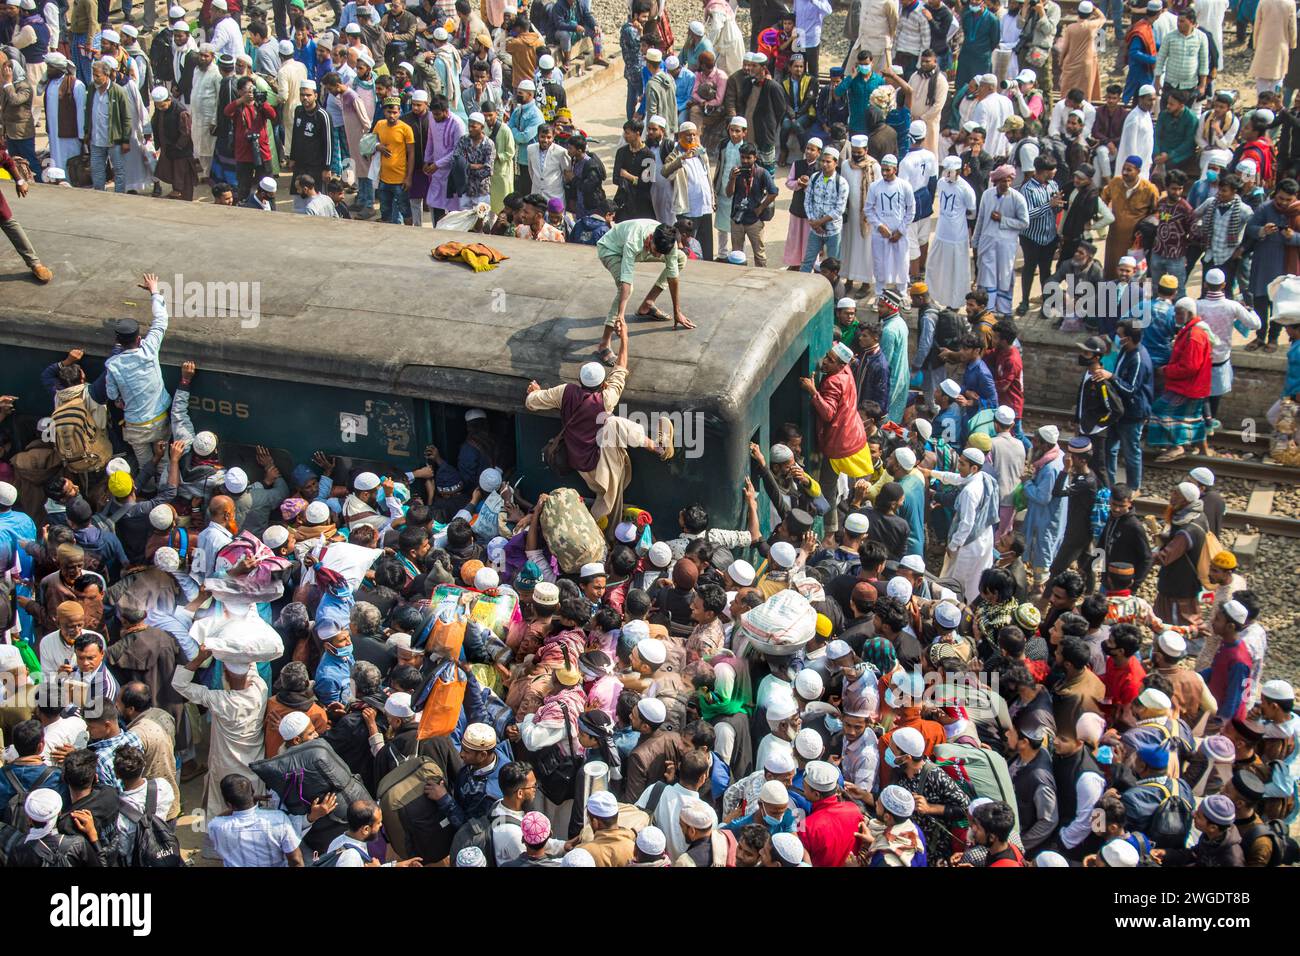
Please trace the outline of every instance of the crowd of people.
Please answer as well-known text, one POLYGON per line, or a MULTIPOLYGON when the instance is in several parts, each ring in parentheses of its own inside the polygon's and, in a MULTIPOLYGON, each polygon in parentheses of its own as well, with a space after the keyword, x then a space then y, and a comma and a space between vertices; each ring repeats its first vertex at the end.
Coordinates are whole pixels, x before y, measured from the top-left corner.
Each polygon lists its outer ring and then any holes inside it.
MULTIPOLYGON (((615 192, 564 103, 564 72, 601 55, 601 35, 582 0, 535 3, 527 12, 492 2, 337 9, 336 34, 314 34, 299 2, 275 5, 275 23, 211 0, 193 29, 176 10, 149 50, 77 0, 66 25, 70 57, 49 39, 42 60, 23 31, 63 14, 20 0, 18 16, 0 19, 6 154, 21 196, 29 177, 60 181, 83 152, 97 188, 149 190, 155 178, 187 200, 202 174, 225 201, 272 209, 283 161, 304 213, 373 215, 413 225, 471 211, 481 230, 593 246, 616 286, 596 356, 572 383, 529 383, 523 409, 557 413, 563 423, 546 459, 570 484, 525 501, 513 487, 511 451, 487 428, 488 414, 464 410, 466 440, 454 453, 430 446, 422 468, 352 462, 320 452, 280 468, 266 447, 241 466, 218 432, 196 429, 189 413, 196 363, 186 361, 170 394, 159 359, 170 319, 156 276, 144 275, 153 321, 112 324, 113 342, 80 342, 42 372, 48 408, 23 408, 0 396, 0 858, 6 865, 167 867, 182 865, 177 820, 187 813, 201 834, 202 854, 227 866, 1275 866, 1295 862, 1296 750, 1300 740, 1293 685, 1272 675, 1260 598, 1219 538, 1226 508, 1211 468, 1191 468, 1153 521, 1133 511, 1142 484, 1143 436, 1166 461, 1206 449, 1231 386, 1232 330, 1258 328, 1260 349, 1300 319, 1287 278, 1300 238, 1291 162, 1286 52, 1294 43, 1295 0, 1260 0, 1254 30, 1260 105, 1240 116, 1232 97, 1212 90, 1222 0, 1165 8, 1158 0, 1114 24, 1130 83, 1100 94, 1098 43, 1111 25, 1087 0, 1066 24, 1052 0, 1012 3, 863 0, 845 74, 822 84, 818 37, 829 3, 753 4, 749 51, 727 0, 709 0, 679 46, 663 6, 634 0, 618 38, 627 82, 627 126, 614 167, 615 192), (815 434, 772 421, 769 444, 752 446, 743 528, 719 527, 702 503, 654 516, 627 499, 636 451, 671 460, 676 436, 667 416, 651 428, 615 414, 630 376, 628 325, 635 317, 694 327, 681 308, 691 258, 766 263, 762 228, 782 185, 795 193, 784 261, 835 286, 834 344, 801 383, 815 434), (1073 436, 1050 424, 1026 430, 1020 318, 1040 278, 1044 311, 1079 330, 1079 395, 1073 436), (44 84, 49 164, 34 152, 32 85, 44 84), (662 265, 659 282, 638 302, 632 295, 637 263, 662 265), (1191 266, 1203 262, 1199 299, 1186 294, 1191 266), (1275 33, 1269 19, 1288 6, 1292 31, 1275 33), (1014 267, 1023 258, 1021 305, 1014 307, 1014 267), (82 349, 111 352, 101 373, 82 349), (1092 231, 1108 227, 1103 260, 1092 231)), ((25 234, 1 204, 6 231, 41 281, 50 281, 25 234)), ((1300 350, 1279 404, 1300 399, 1300 350)))

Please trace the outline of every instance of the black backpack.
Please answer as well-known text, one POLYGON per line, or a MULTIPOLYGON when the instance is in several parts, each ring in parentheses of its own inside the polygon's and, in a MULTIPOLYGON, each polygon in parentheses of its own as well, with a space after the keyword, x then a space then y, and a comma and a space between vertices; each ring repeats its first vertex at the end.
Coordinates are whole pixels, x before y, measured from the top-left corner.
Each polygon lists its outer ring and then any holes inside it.
POLYGON ((577 778, 586 756, 570 755, 562 751, 565 743, 575 738, 567 709, 564 714, 566 737, 557 743, 530 755, 539 788, 551 803, 560 804, 573 798, 577 778))
POLYGON ((957 348, 963 336, 970 331, 970 325, 967 319, 955 310, 946 308, 939 311, 936 321, 934 340, 934 355, 938 354, 937 349, 953 349, 957 348))
POLYGON ((172 828, 156 817, 157 799, 157 780, 149 779, 146 785, 145 805, 142 811, 137 811, 123 800, 119 807, 119 813, 136 825, 134 844, 129 858, 125 860, 127 865, 140 868, 174 868, 184 866, 178 839, 172 828))
POLYGON ((1163 795, 1143 831, 1159 849, 1171 849, 1183 847, 1192 826, 1193 808, 1190 802, 1184 799, 1176 789, 1172 790, 1164 784, 1155 780, 1139 782, 1139 786, 1157 788, 1163 795))
POLYGON ((372 858, 367 849, 349 844, 328 852, 311 862, 310 867, 337 867, 340 856, 348 849, 354 849, 362 858, 364 864, 368 864, 372 858))
POLYGON ((1300 861, 1300 845, 1290 834, 1284 821, 1280 820, 1260 821, 1240 832, 1243 849, 1253 843, 1262 836, 1268 837, 1272 846, 1272 854, 1266 866, 1271 867, 1286 865, 1293 865, 1300 861))
POLYGON ((496 867, 495 853, 492 841, 493 818, 490 813, 468 819, 456 832, 452 839, 449 854, 453 866, 460 851, 468 846, 478 847, 485 857, 487 867, 496 867))
POLYGON ((24 787, 16 772, 10 767, 3 767, 3 772, 14 792, 7 805, 4 822, 15 829, 24 831, 31 825, 25 811, 25 800, 32 790, 41 788, 55 774, 54 767, 46 767, 30 788, 24 787))

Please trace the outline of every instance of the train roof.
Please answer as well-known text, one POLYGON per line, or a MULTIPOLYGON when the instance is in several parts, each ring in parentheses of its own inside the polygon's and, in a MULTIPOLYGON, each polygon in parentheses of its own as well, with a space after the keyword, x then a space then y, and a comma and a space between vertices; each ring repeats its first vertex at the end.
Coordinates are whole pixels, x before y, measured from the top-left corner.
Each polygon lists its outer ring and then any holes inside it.
MULTIPOLYGON (((614 287, 590 247, 483 237, 510 257, 495 271, 474 274, 466 265, 432 260, 432 247, 468 234, 232 208, 36 185, 15 210, 55 279, 45 287, 15 277, 3 283, 0 339, 12 345, 107 354, 113 342, 108 322, 128 315, 149 323, 149 297, 136 284, 146 270, 171 283, 259 283, 257 324, 238 318, 173 316, 162 352, 165 365, 192 358, 203 368, 518 411, 530 379, 545 386, 576 379, 580 365, 592 358, 614 287)), ((684 271, 684 308, 699 328, 675 333, 666 322, 633 321, 630 325, 631 372, 625 397, 631 405, 664 410, 688 407, 736 419, 768 377, 786 372, 776 364, 832 294, 821 276, 692 261, 684 271)), ((656 278, 654 265, 639 265, 629 315, 656 278)))

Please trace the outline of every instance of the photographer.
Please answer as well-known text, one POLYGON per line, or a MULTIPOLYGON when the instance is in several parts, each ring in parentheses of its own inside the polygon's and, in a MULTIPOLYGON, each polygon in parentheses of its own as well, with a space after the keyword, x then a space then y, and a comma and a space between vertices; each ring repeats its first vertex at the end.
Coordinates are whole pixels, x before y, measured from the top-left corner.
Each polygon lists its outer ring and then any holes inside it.
POLYGON ((268 124, 276 119, 276 110, 267 103, 267 94, 255 89, 253 77, 241 77, 236 86, 236 98, 224 108, 224 114, 234 122, 234 151, 237 168, 239 201, 246 198, 257 180, 271 173, 271 157, 268 124))
POLYGON ((731 212, 731 245, 733 250, 742 252, 747 237, 753 250, 754 264, 760 268, 766 267, 766 253, 763 232, 765 222, 772 217, 771 207, 778 193, 778 188, 767 170, 758 164, 758 150, 753 144, 745 143, 740 148, 740 165, 732 168, 726 188, 727 196, 732 197, 731 212))

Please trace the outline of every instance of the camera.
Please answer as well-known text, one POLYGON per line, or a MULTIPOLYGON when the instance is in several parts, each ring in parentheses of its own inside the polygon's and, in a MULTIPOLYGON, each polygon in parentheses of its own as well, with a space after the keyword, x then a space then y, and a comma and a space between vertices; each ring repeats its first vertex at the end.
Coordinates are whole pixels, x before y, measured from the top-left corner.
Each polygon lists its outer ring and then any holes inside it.
POLYGON ((255 103, 260 105, 267 103, 268 95, 266 92, 259 90, 254 90, 253 98, 255 103))

